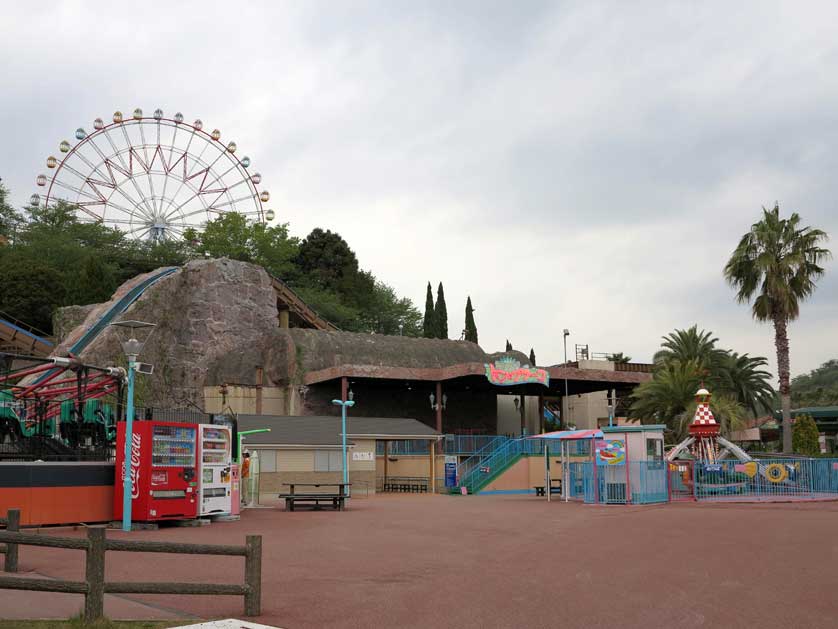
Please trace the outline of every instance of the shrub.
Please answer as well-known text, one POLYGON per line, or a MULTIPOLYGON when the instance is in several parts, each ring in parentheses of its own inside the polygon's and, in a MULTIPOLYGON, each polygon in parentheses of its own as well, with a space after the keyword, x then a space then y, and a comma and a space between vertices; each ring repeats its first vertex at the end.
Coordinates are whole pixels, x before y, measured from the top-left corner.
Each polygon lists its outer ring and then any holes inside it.
POLYGON ((795 453, 807 456, 815 456, 820 453, 819 434, 817 426, 813 418, 807 414, 803 414, 796 417, 793 428, 793 448, 795 453))

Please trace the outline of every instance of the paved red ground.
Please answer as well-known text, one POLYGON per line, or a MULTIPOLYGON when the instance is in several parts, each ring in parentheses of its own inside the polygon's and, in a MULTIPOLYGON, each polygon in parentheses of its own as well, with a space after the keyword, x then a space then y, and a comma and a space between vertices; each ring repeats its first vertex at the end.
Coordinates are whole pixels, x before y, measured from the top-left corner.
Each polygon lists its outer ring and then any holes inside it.
MULTIPOLYGON (((241 543, 247 533, 264 535, 263 616, 256 621, 291 629, 321 627, 590 627, 627 628, 642 627, 809 628, 838 626, 838 503, 732 505, 676 504, 645 507, 608 507, 557 503, 529 496, 396 496, 356 499, 346 513, 248 510, 240 522, 130 533, 130 539, 169 540, 215 543, 241 543)), ((204 580, 236 582, 242 578, 242 559, 123 553, 108 553, 108 580, 204 580)), ((229 597, 130 596, 135 600, 204 618, 242 616, 242 599, 229 597)), ((23 569, 61 578, 80 578, 84 569, 80 552, 23 547, 20 554, 23 569)), ((15 594, 37 616, 40 593, 15 594)), ((109 532, 108 536, 125 537, 121 532, 109 532)))

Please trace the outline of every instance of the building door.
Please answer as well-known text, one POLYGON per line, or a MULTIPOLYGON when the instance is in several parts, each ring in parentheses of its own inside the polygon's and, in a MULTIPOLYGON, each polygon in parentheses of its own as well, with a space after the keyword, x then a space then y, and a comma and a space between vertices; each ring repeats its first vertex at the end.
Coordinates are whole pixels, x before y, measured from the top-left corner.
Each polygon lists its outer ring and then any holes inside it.
POLYGON ((694 500, 694 476, 693 469, 694 465, 693 461, 668 462, 669 476, 669 492, 671 501, 689 501, 694 500))

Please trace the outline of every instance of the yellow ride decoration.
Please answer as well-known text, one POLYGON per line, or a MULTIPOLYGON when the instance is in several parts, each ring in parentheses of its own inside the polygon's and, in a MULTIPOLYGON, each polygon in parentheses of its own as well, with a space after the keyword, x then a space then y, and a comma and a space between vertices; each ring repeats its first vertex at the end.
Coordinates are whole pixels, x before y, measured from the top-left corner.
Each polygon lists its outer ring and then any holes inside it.
POLYGON ((779 463, 772 463, 767 466, 765 470, 765 475, 768 480, 773 483, 780 483, 785 481, 788 477, 788 472, 784 465, 779 463))

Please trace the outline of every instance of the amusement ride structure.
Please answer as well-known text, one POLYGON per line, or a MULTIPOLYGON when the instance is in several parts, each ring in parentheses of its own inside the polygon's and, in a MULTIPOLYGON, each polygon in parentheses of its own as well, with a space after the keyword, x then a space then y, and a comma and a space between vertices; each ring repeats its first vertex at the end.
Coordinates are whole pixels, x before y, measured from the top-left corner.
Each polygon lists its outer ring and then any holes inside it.
POLYGON ((189 124, 180 111, 169 119, 159 107, 149 118, 138 107, 129 118, 120 111, 113 113, 111 124, 97 117, 90 132, 81 127, 75 131, 75 144, 63 139, 59 145, 60 158, 52 154, 46 159, 47 173, 37 174, 36 183, 44 192, 31 195, 30 202, 33 206, 50 207, 62 201, 73 206, 82 220, 101 223, 120 229, 133 238, 160 241, 182 238, 186 229, 196 227, 227 212, 238 212, 257 222, 270 222, 275 216, 273 210, 263 208, 270 198, 269 191, 258 188, 262 178, 260 173, 250 171, 251 161, 247 156, 238 157, 236 141, 222 142, 220 130, 205 131, 200 118, 189 124))
POLYGON ((697 466, 694 475, 687 473, 684 479, 689 482, 695 481, 697 494, 722 493, 737 493, 749 484, 785 491, 793 490, 797 485, 806 482, 806 470, 801 470, 800 463, 771 460, 756 460, 741 448, 720 434, 720 426, 716 421, 710 406, 711 393, 702 386, 696 393, 697 408, 688 430, 690 435, 671 450, 667 457, 669 464, 677 469, 686 463, 697 466))
POLYGON ((702 386, 696 393, 697 407, 692 421, 688 429, 690 435, 669 452, 668 459, 673 461, 688 455, 693 459, 711 464, 715 464, 719 460, 732 457, 743 462, 748 462, 753 459, 741 448, 720 435, 720 426, 716 421, 710 406, 711 393, 702 386))
POLYGON ((77 459, 81 454, 99 458, 107 457, 115 434, 116 417, 112 406, 102 403, 102 398, 111 397, 121 401, 125 370, 119 367, 99 367, 83 363, 77 359, 60 357, 44 358, 10 354, 0 354, 0 459, 31 459, 52 460, 66 458, 77 459))

